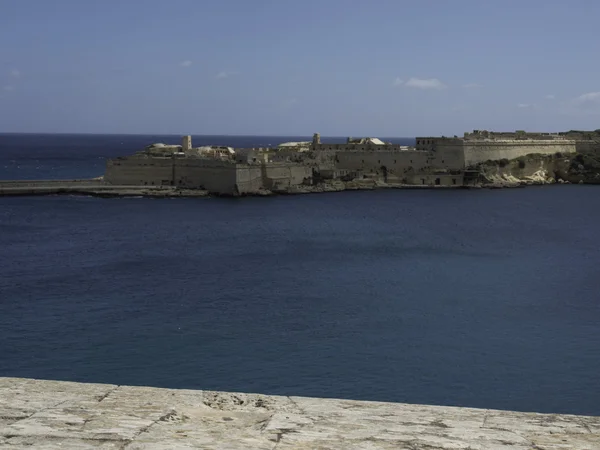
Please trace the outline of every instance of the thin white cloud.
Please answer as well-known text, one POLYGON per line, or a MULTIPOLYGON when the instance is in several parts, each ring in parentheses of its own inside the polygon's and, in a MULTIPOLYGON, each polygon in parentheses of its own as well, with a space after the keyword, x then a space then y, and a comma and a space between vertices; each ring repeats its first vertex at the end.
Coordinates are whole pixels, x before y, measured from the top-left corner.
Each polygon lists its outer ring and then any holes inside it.
POLYGON ((10 71, 10 75, 15 78, 19 78, 21 74, 21 72, 17 69, 13 69, 10 71))
POLYGON ((554 100, 556 98, 554 94, 549 94, 545 96, 545 99, 552 100, 554 100))
POLYGON ((413 77, 406 81, 405 86, 413 88, 421 89, 426 90, 440 90, 448 87, 437 78, 425 79, 421 79, 413 77))
POLYGON ((521 103, 517 104, 517 107, 523 109, 532 108, 536 105, 532 104, 524 103, 521 103))
POLYGON ((10 85, 5 85, 4 87, 3 85, 3 90, 7 92, 11 92, 15 90, 14 86, 10 85))
POLYGON ((221 71, 216 76, 217 79, 224 79, 228 78, 236 73, 237 72, 221 71))
POLYGON ((288 108, 292 107, 298 103, 298 99, 296 98, 292 98, 284 102, 283 106, 288 108))
POLYGON ((404 82, 405 81, 398 77, 396 77, 391 85, 395 87, 400 86, 404 83, 404 82))
POLYGON ((468 83, 464 85, 463 84, 463 88, 471 89, 482 88, 483 86, 483 85, 476 83, 468 83))
POLYGON ((572 102, 575 107, 582 109, 594 109, 600 107, 600 92, 590 92, 581 95, 575 98, 572 102))
POLYGON ((192 61, 190 60, 185 60, 180 63, 180 66, 184 67, 188 67, 192 65, 192 61))

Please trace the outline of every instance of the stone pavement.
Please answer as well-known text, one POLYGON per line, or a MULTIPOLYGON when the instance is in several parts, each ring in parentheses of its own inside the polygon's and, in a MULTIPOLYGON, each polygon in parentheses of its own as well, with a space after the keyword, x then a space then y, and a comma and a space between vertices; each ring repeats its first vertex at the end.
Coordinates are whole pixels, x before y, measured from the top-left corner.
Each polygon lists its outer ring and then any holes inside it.
POLYGON ((492 410, 344 400, 136 387, 9 378, 0 378, 0 449, 26 449, 244 449, 284 450, 289 449, 450 449, 493 450, 497 449, 544 450, 600 449, 600 417, 522 413, 492 410))

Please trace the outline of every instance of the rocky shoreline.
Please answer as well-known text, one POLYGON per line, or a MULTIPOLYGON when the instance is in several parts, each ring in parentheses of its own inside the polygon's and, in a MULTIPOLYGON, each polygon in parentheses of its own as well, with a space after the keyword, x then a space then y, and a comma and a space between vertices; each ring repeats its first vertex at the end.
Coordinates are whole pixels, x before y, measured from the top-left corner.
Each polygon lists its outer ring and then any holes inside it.
POLYGON ((157 198, 195 198, 208 197, 213 198, 220 197, 225 198, 283 196, 351 191, 368 191, 390 189, 429 190, 462 190, 485 189, 497 189, 547 185, 554 184, 572 184, 567 181, 543 180, 525 180, 506 177, 494 179, 489 182, 455 186, 408 185, 404 184, 337 182, 306 186, 302 185, 289 187, 284 189, 270 190, 263 189, 239 195, 216 194, 205 190, 195 189, 185 189, 169 186, 154 187, 140 186, 112 186, 108 185, 89 187, 39 187, 17 188, 0 188, 0 196, 56 196, 60 195, 81 196, 89 196, 103 198, 136 197, 157 198))

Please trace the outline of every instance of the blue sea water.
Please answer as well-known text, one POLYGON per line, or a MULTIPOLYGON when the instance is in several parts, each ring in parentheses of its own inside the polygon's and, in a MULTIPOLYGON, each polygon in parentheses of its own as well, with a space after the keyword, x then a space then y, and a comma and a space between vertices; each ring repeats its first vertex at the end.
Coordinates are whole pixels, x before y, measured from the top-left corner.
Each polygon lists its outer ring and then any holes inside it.
MULTIPOLYGON (((600 248, 599 243, 600 201, 598 186, 552 186, 502 190, 399 190, 238 199, 157 199, 135 198, 106 199, 74 196, 0 197, 0 375, 51 379, 450 405, 530 411, 600 415, 600 248)), ((71 178, 101 175, 106 157, 130 153, 153 141, 176 142, 178 137, 0 135, 0 178, 71 178)), ((196 137, 196 142, 245 146, 274 144, 294 137, 196 137)))

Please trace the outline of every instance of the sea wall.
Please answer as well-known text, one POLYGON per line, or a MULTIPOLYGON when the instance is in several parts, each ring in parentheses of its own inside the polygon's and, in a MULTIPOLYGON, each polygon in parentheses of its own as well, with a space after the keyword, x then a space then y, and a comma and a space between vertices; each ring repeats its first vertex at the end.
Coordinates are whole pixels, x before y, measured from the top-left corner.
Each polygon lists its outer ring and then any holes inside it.
POLYGON ((258 192, 264 188, 262 173, 260 165, 236 164, 236 189, 238 193, 245 194, 258 192))
POLYGON ((473 141, 465 140, 464 145, 465 166, 470 166, 482 162, 490 160, 510 160, 531 154, 540 154, 549 155, 559 153, 565 154, 576 153, 576 147, 575 141, 569 140, 561 140, 533 141, 521 140, 473 141))
POLYGON ((234 194, 236 189, 237 177, 236 164, 219 160, 188 158, 173 159, 173 163, 174 185, 185 188, 198 189, 206 190, 212 193, 226 195, 234 194))
POLYGON ((107 165, 104 177, 105 181, 110 184, 117 185, 173 185, 173 160, 170 158, 142 158, 133 157, 129 158, 119 158, 107 161, 107 165))
POLYGON ((312 184, 312 178, 313 172, 311 167, 302 164, 286 163, 269 163, 271 164, 266 164, 262 167, 263 179, 263 185, 266 189, 276 191, 303 184, 312 184))
POLYGON ((450 148, 435 152, 423 151, 391 151, 339 152, 336 156, 335 170, 349 174, 366 174, 380 178, 383 182, 393 182, 407 184, 462 184, 462 178, 460 174, 464 167, 464 157, 461 148, 450 148), (448 173, 454 175, 445 182, 446 177, 434 176, 438 173, 448 173))
POLYGON ((124 159, 108 160, 105 178, 107 184, 126 186, 175 186, 186 189, 197 189, 206 190, 212 193, 226 195, 233 195, 254 192, 262 187, 262 177, 259 165, 237 164, 233 162, 206 158, 160 158, 132 157, 124 159))

